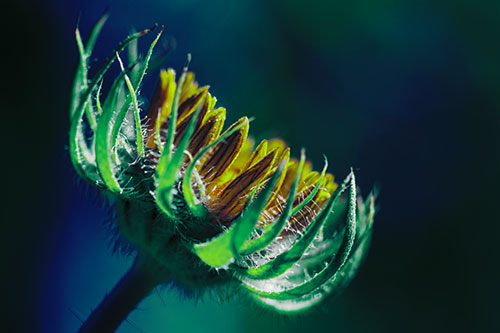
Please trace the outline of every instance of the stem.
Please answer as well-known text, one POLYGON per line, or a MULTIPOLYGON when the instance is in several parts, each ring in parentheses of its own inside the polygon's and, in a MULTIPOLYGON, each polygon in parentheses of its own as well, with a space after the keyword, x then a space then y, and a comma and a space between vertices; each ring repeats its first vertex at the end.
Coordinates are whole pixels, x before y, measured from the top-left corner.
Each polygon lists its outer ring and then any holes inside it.
POLYGON ((99 305, 91 314, 83 324, 78 332, 80 333, 103 332, 114 332, 126 318, 131 311, 135 309, 142 299, 149 295, 154 288, 167 279, 165 270, 150 258, 144 258, 138 255, 129 271, 123 277, 110 293, 106 295, 99 305))

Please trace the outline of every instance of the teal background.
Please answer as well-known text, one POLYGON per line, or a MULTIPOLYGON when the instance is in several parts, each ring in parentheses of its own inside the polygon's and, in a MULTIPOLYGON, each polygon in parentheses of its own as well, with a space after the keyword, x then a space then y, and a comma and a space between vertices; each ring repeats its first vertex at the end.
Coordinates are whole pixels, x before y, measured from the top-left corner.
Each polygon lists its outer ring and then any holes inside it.
MULTIPOLYGON (((8 332, 72 332, 127 269, 131 260, 112 254, 103 222, 110 215, 96 191, 81 184, 73 171, 66 151, 70 84, 77 59, 74 30, 79 12, 81 29, 84 37, 109 3, 112 14, 95 49, 95 68, 134 25, 138 30, 157 23, 166 25, 166 33, 177 45, 165 65, 180 69, 188 52, 193 54, 192 68, 201 84, 209 84, 219 104, 228 108, 228 123, 244 115, 256 117, 250 131, 259 138, 279 136, 289 143, 295 156, 303 146, 317 169, 321 167, 322 153, 328 156, 332 172, 341 180, 353 165, 364 195, 377 183, 381 189, 372 246, 367 261, 346 292, 301 317, 282 317, 237 300, 224 305, 211 300, 197 304, 178 295, 177 290, 163 289, 147 298, 120 328, 119 332, 301 332, 305 331, 358 332, 500 332, 497 318, 499 291, 498 245, 499 237, 498 199, 500 142, 500 2, 496 1, 230 1, 66 1, 48 0, 9 4, 3 11, 2 74, 5 85, 2 89, 4 195, 2 225, 2 324, 8 332)), ((151 73, 142 91, 150 98, 158 73, 151 73)))

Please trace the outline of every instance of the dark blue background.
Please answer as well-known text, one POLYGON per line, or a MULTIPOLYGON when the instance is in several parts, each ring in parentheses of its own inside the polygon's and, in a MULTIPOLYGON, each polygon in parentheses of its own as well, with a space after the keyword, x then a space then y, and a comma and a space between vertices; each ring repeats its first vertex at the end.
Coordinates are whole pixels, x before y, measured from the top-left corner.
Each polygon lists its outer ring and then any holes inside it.
MULTIPOLYGON (((357 170, 358 182, 365 194, 377 183, 381 188, 372 249, 367 261, 352 284, 340 297, 327 301, 325 305, 299 319, 284 320, 235 301, 221 306, 210 300, 196 306, 193 301, 179 299, 174 291, 162 291, 149 297, 121 328, 120 332, 198 331, 203 332, 295 332, 317 329, 342 332, 500 331, 496 315, 498 311, 498 216, 500 93, 499 3, 494 1, 362 1, 358 2, 282 1, 109 1, 112 14, 95 48, 95 68, 133 26, 140 30, 156 23, 165 24, 167 37, 177 45, 165 65, 180 70, 188 51, 194 56, 191 66, 202 86, 209 83, 219 105, 227 107, 229 122, 244 115, 256 117, 250 131, 259 138, 279 136, 289 143, 295 156, 302 146, 319 169, 323 153, 328 156, 333 174, 342 179, 353 165, 357 170)), ((112 255, 102 223, 109 215, 95 191, 79 184, 65 150, 68 129, 67 110, 72 74, 78 58, 73 34, 79 12, 81 29, 84 37, 107 5, 98 1, 50 1, 25 1, 4 9, 2 60, 3 161, 5 181, 2 252, 5 256, 3 269, 4 325, 11 331, 69 332, 78 329, 79 317, 84 318, 131 264, 129 259, 112 255)), ((149 99, 157 76, 151 72, 142 92, 149 99)))

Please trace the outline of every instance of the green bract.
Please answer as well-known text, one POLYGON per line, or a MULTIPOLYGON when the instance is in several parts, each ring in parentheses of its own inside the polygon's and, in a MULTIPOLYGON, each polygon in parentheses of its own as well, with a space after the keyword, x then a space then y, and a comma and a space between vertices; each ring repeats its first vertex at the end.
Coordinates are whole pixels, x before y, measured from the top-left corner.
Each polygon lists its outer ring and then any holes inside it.
POLYGON ((337 293, 351 280, 366 254, 371 235, 375 196, 372 192, 365 201, 357 194, 354 172, 350 173, 340 186, 335 185, 332 174, 326 173, 327 163, 321 173, 313 172, 303 150, 299 160, 290 159, 290 149, 280 140, 264 140, 252 151, 253 141, 247 137, 249 120, 244 117, 221 134, 226 109, 215 107, 215 98, 210 95, 207 87, 199 87, 185 67, 177 83, 174 70, 162 71, 156 92, 151 100, 147 116, 141 120, 140 86, 147 72, 154 48, 161 35, 160 30, 143 58, 137 53, 137 40, 155 28, 132 34, 114 50, 92 80, 88 79, 88 61, 97 38, 106 20, 106 15, 94 26, 84 46, 77 28, 76 37, 80 58, 75 78, 70 113, 69 151, 74 168, 82 178, 109 194, 115 204, 117 229, 140 256, 150 258, 166 272, 166 279, 193 290, 223 283, 238 283, 259 302, 284 312, 295 312, 311 307, 328 295, 337 293), (116 59, 122 72, 113 80, 105 99, 100 98, 104 75, 116 59), (119 55, 127 47, 129 51, 127 69, 119 55))

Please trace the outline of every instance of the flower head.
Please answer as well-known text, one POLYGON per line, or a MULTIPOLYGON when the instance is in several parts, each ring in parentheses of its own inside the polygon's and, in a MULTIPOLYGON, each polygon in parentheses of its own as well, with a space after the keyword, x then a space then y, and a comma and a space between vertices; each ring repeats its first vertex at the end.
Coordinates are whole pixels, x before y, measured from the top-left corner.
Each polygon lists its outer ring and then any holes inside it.
POLYGON ((230 281, 237 281, 261 302, 284 312, 298 311, 317 303, 327 295, 338 291, 350 281, 363 258, 370 238, 374 211, 374 194, 364 201, 357 195, 353 171, 338 187, 332 175, 326 172, 327 162, 321 172, 313 171, 302 150, 299 159, 291 158, 291 149, 280 139, 264 140, 257 144, 249 135, 249 120, 245 116, 224 130, 226 109, 218 107, 207 86, 200 87, 186 66, 178 79, 173 69, 163 70, 144 119, 140 115, 140 87, 149 65, 154 47, 161 35, 160 31, 142 60, 136 55, 137 39, 152 29, 133 34, 118 46, 92 80, 87 80, 87 62, 105 17, 93 29, 85 46, 76 30, 81 62, 76 75, 71 109, 70 154, 74 167, 81 177, 110 194, 114 201, 119 232, 139 254, 152 258, 167 272, 170 280, 191 289, 195 289, 230 281), (104 74, 116 59, 123 70, 114 80, 105 99, 101 101, 101 87, 104 74), (119 54, 127 46, 129 50, 129 68, 124 66, 119 54), (340 197, 347 190, 346 198, 340 197))

